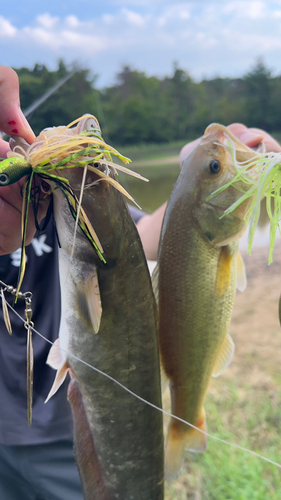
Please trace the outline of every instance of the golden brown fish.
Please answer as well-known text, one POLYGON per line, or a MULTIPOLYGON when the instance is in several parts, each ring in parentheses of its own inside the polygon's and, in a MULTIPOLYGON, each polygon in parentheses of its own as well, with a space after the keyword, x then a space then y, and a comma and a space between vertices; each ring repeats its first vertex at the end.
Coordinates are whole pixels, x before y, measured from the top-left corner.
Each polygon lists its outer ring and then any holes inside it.
MULTIPOLYGON (((210 194, 234 178, 236 171, 227 144, 228 136, 235 146, 237 158, 241 161, 255 156, 254 152, 242 144, 223 126, 213 123, 206 130, 201 142, 190 154, 184 163, 167 208, 163 223, 158 262, 159 282, 159 337, 161 357, 164 371, 170 382, 172 413, 194 425, 201 430, 206 431, 206 422, 203 404, 211 376, 218 376, 231 361, 234 351, 234 344, 228 333, 236 287, 242 290, 246 287, 245 271, 241 257, 238 251, 238 242, 245 230, 246 224, 243 219, 249 200, 246 201, 230 214, 221 218, 225 210, 241 196, 241 186, 245 191, 245 185, 240 182, 209 199, 210 194)), ((174 478, 180 470, 184 449, 200 452, 206 448, 206 435, 172 418, 169 426, 166 449, 166 475, 168 479, 174 478)))

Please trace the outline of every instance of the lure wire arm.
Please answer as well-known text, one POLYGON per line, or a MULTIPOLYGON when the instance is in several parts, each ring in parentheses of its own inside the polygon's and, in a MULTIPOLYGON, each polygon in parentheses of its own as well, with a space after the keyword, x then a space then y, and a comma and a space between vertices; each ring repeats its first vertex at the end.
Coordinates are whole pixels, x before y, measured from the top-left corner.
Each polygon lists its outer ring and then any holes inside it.
POLYGON ((32 422, 32 412, 33 390, 33 377, 34 357, 32 339, 32 329, 34 328, 34 324, 32 320, 32 301, 33 295, 31 291, 23 292, 19 291, 11 285, 8 285, 1 280, 0 281, 1 288, 0 290, 2 302, 3 314, 5 324, 9 334, 12 335, 12 329, 7 306, 5 298, 4 291, 9 293, 17 298, 25 300, 25 317, 24 326, 27 331, 27 407, 28 425, 30 426, 32 422))

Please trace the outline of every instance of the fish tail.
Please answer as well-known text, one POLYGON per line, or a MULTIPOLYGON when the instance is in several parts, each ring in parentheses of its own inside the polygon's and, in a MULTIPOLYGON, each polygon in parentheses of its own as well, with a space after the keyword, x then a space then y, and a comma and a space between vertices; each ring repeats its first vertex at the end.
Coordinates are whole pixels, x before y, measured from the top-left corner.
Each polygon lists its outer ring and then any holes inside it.
POLYGON ((207 428, 205 414, 205 410, 202 409, 201 415, 197 422, 194 424, 198 429, 193 428, 173 419, 172 420, 169 427, 166 446, 166 465, 165 476, 168 481, 175 480, 179 475, 183 460, 184 452, 185 449, 194 452, 202 452, 206 449, 207 443, 207 436, 203 433, 207 432, 207 428))
POLYGON ((169 427, 166 446, 165 459, 165 476, 166 480, 170 481, 175 480, 178 476, 182 465, 185 446, 185 434, 176 429, 172 421, 169 427))

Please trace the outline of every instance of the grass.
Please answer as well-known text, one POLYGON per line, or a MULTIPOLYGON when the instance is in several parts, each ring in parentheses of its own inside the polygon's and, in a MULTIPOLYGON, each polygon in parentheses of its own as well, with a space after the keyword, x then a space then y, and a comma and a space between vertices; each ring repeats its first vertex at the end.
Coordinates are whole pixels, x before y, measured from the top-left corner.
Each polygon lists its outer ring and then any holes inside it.
MULTIPOLYGON (((183 499, 194 500, 279 500, 281 496, 281 470, 257 457, 209 438, 207 450, 201 455, 186 452, 183 470, 177 481, 167 486, 165 500, 179 500, 183 499)), ((210 433, 221 438, 257 452, 281 464, 280 435, 280 418, 281 395, 278 390, 259 394, 253 391, 253 387, 249 384, 241 384, 241 380, 212 382, 205 406, 208 420, 208 429, 210 433)))

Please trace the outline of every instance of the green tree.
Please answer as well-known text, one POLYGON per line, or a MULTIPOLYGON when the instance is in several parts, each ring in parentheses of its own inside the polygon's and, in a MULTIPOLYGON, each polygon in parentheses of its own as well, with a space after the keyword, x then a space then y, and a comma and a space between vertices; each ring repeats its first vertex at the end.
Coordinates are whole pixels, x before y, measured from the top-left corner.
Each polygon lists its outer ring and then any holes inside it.
POLYGON ((270 124, 269 111, 269 105, 271 98, 271 73, 266 67, 261 57, 259 58, 253 70, 245 75, 244 79, 245 85, 245 116, 247 125, 268 129, 268 125, 270 124))
MULTIPOLYGON (((173 140, 190 140, 202 134, 207 126, 212 122, 218 122, 225 125, 238 121, 250 126, 259 127, 278 132, 281 128, 281 76, 272 78, 262 59, 258 59, 255 67, 242 78, 233 79, 227 78, 216 78, 195 83, 190 75, 175 63, 172 75, 161 79, 154 76, 148 76, 143 72, 132 69, 128 66, 123 67, 117 76, 116 84, 99 91, 95 86, 96 76, 91 74, 88 69, 76 68, 75 74, 43 104, 34 113, 30 120, 36 134, 45 127, 69 123, 85 113, 95 114, 100 122, 105 140, 117 145, 128 144, 167 142, 173 140)), ((22 109, 26 108, 63 77, 73 70, 74 66, 68 67, 61 59, 56 70, 50 72, 45 65, 36 64, 33 69, 21 68, 17 70, 20 81, 22 109)))
POLYGON ((112 87, 105 89, 101 99, 110 140, 118 144, 148 142, 157 142, 168 141, 171 130, 168 110, 165 105, 165 96, 161 90, 161 81, 155 77, 147 77, 145 73, 132 70, 126 66, 122 70, 117 76, 118 77, 117 84, 112 87))
MULTIPOLYGON (((95 115, 97 110, 93 87, 95 80, 95 76, 91 76, 89 70, 80 68, 75 71, 73 76, 67 81, 38 108, 29 119, 30 123, 36 134, 46 127, 55 126, 69 123, 87 112, 95 115)), ((58 69, 54 71, 50 71, 43 65, 36 64, 32 70, 24 68, 16 70, 18 74, 20 83, 20 89, 21 105, 24 110, 41 96, 64 76, 73 71, 74 67, 67 68, 63 61, 59 61, 58 69)))

